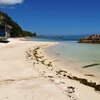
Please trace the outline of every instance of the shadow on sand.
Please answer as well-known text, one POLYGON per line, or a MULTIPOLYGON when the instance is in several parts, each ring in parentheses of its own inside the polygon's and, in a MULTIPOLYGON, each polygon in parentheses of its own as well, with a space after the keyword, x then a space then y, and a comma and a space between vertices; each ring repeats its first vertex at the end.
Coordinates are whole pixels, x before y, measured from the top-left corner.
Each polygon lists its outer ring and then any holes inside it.
POLYGON ((11 41, 0 41, 0 43, 9 43, 11 41))

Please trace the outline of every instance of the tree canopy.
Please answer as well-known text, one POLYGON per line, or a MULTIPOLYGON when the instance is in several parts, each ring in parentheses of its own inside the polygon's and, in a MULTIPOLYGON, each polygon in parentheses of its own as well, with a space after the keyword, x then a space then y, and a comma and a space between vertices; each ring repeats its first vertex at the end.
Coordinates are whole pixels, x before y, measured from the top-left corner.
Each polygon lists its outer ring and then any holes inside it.
POLYGON ((10 30, 10 33, 11 37, 20 37, 29 36, 33 37, 31 36, 36 36, 36 35, 35 31, 34 33, 28 31, 24 31, 21 27, 21 26, 16 23, 18 22, 12 21, 14 20, 5 13, 0 11, 0 22, 1 24, 9 26, 10 30))

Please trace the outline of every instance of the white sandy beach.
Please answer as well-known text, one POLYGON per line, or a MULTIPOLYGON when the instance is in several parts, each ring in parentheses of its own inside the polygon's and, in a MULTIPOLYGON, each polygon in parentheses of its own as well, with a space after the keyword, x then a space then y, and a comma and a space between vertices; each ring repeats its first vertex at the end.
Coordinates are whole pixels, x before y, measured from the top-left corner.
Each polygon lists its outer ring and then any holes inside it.
POLYGON ((21 41, 21 39, 10 39, 10 42, 6 44, 0 43, 0 100, 100 100, 100 94, 99 92, 94 90, 94 88, 90 87, 80 83, 79 81, 73 80, 68 78, 67 76, 75 76, 85 78, 90 81, 91 79, 91 81, 99 83, 99 78, 95 76, 96 77, 90 76, 84 76, 84 74, 74 70, 73 69, 65 68, 63 64, 59 64, 58 61, 59 63, 58 59, 53 59, 49 58, 50 55, 45 54, 44 49, 48 47, 57 44, 54 42, 47 42, 27 41, 21 41))

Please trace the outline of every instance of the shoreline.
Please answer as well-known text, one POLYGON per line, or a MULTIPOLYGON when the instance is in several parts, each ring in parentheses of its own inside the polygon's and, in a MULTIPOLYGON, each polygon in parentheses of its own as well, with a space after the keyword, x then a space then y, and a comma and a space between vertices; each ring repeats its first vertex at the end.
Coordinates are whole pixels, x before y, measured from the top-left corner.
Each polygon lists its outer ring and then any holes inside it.
MULTIPOLYGON (((45 49, 58 43, 56 42, 47 42, 29 41, 25 41, 21 39, 11 39, 10 38, 11 42, 7 44, 0 44, 0 56, 1 54, 0 61, 1 66, 0 69, 0 91, 1 91, 0 95, 0 99, 3 100, 34 100, 67 100, 86 100, 87 98, 91 100, 98 100, 100 99, 100 95, 98 91, 94 91, 97 89, 92 88, 89 86, 81 84, 81 82, 77 80, 79 80, 84 81, 83 77, 78 73, 70 69, 66 69, 63 65, 61 66, 55 58, 53 59, 50 58, 49 55, 46 54, 45 49), (80 75, 80 78, 75 76, 77 73, 78 77, 80 75)), ((88 84, 93 83, 92 85, 96 85, 93 80, 89 82, 85 80, 85 82, 90 83, 88 84)), ((91 80, 92 75, 87 78, 91 80)))
MULTIPOLYGON (((96 89, 97 91, 100 91, 99 87, 100 88, 100 86, 99 86, 100 84, 96 84, 96 82, 89 82, 89 79, 87 78, 85 79, 85 78, 80 78, 72 75, 72 73, 69 74, 69 72, 67 76, 66 74, 69 71, 66 69, 66 70, 59 69, 59 71, 56 71, 56 75, 62 74, 61 73, 65 73, 63 74, 64 77, 68 77, 69 79, 76 80, 76 81, 79 81, 81 83, 85 85, 87 85, 94 88, 94 89, 96 89), (91 84, 95 84, 95 85, 91 85, 91 84), (84 81, 86 81, 84 82, 84 81), (66 70, 67 70, 67 71, 66 70), (86 82, 86 83, 85 83, 86 82)), ((39 62, 48 67, 51 67, 52 70, 54 69, 52 69, 55 65, 52 64, 53 62, 48 62, 47 64, 45 59, 44 56, 39 56, 38 51, 39 51, 39 49, 41 49, 42 47, 39 46, 39 47, 37 47, 36 49, 33 50, 33 54, 37 62, 39 63, 39 62)), ((84 76, 96 77, 93 74, 84 74, 84 76)), ((63 65, 62 63, 60 62, 63 65)), ((50 58, 50 56, 49 57, 50 58)), ((34 64, 36 64, 34 63, 34 64)), ((57 43, 58 44, 58 43, 57 43)), ((59 66, 59 65, 58 65, 59 66)))
MULTIPOLYGON (((39 64, 40 63, 43 64, 46 68, 49 69, 50 71, 53 72, 53 74, 55 74, 55 75, 49 75, 49 76, 45 75, 46 74, 46 71, 43 71, 43 75, 44 75, 44 77, 49 77, 51 81, 55 83, 56 79, 55 77, 58 77, 59 79, 57 80, 64 79, 64 78, 67 78, 68 80, 73 80, 79 82, 81 86, 83 83, 84 85, 91 87, 93 89, 94 88, 94 91, 96 92, 96 91, 99 92, 100 91, 100 85, 95 82, 95 81, 93 81, 93 79, 92 80, 90 78, 87 78, 85 79, 85 78, 80 78, 80 77, 73 76, 72 73, 68 73, 68 70, 67 71, 64 69, 63 68, 59 67, 59 65, 55 65, 53 64, 54 58, 53 61, 50 58, 49 61, 48 60, 49 57, 47 56, 47 54, 44 53, 45 49, 48 48, 49 46, 52 46, 52 45, 50 45, 43 48, 42 46, 38 46, 36 49, 33 50, 33 54, 35 58, 38 63, 34 63, 34 66, 35 64, 39 64), (48 57, 48 58, 45 58, 45 56, 48 57), (43 49, 43 50, 40 50, 40 49, 43 49), (41 53, 43 53, 42 56, 41 53), (39 49, 40 51, 38 51, 39 49), (43 56, 44 54, 45 56, 43 56), (43 51, 41 52, 41 51, 43 51), (40 53, 40 54, 39 54, 40 53)), ((89 77, 95 77, 90 74, 87 74, 87 76, 89 76, 89 77)), ((60 81, 62 84, 65 84, 65 81, 60 81)), ((75 98, 72 95, 69 95, 69 97, 75 98)), ((73 91, 76 87, 74 88, 73 86, 70 87, 73 88, 73 91)), ((53 44, 54 45, 57 43, 53 44)), ((33 59, 33 58, 30 58, 33 59)), ((70 92, 73 93, 73 92, 70 92)), ((32 57, 32 56, 31 56, 32 57)), ((79 75, 79 74, 78 74, 79 75)), ((66 79, 65 79, 66 80, 66 79)), ((98 80, 99 81, 99 80, 98 80)), ((75 91, 74 91, 75 92, 75 91)), ((76 100, 77 100, 77 99, 76 100)))
POLYGON ((60 42, 56 42, 58 43, 52 46, 50 46, 44 50, 45 53, 43 54, 51 59, 55 60, 58 65, 63 66, 65 67, 63 68, 67 68, 66 69, 71 71, 72 70, 72 73, 76 74, 73 72, 73 69, 76 73, 77 75, 77 73, 82 74, 83 74, 85 75, 80 77, 86 78, 83 76, 87 76, 90 77, 88 76, 92 77, 91 76, 96 78, 94 79, 90 79, 95 81, 99 83, 100 83, 99 79, 100 81, 100 76, 99 71, 93 70, 94 69, 89 69, 89 66, 98 65, 100 64, 96 63, 91 64, 93 63, 90 64, 86 64, 82 66, 84 67, 80 67, 81 63, 77 64, 79 63, 76 63, 72 62, 67 59, 65 59, 61 57, 59 56, 61 55, 55 54, 52 50, 52 48, 56 47, 55 48, 57 47, 55 46, 60 44, 60 42))

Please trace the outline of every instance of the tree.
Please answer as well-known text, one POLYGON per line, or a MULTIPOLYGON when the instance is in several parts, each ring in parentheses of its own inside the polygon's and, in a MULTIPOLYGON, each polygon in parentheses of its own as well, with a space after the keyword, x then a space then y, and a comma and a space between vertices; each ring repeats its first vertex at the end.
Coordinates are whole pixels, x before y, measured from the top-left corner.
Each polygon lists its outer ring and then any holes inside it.
POLYGON ((23 30, 20 25, 17 24, 17 22, 13 21, 14 20, 5 13, 0 11, 0 23, 4 25, 7 25, 11 27, 10 32, 11 33, 10 36, 13 37, 17 37, 30 36, 36 36, 36 33, 35 32, 33 33, 27 31, 23 31, 23 30))

